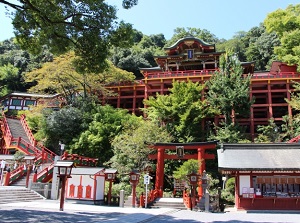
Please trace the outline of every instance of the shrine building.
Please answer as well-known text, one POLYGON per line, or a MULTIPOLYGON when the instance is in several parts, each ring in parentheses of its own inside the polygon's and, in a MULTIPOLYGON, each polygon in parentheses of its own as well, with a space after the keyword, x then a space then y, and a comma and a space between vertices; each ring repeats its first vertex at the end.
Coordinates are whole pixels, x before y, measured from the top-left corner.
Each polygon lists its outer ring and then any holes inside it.
MULTIPOLYGON (((143 78, 130 83, 121 83, 108 86, 106 87, 116 93, 115 96, 106 97, 102 97, 103 104, 109 104, 116 108, 124 108, 137 115, 143 115, 140 109, 144 107, 143 100, 156 95, 157 93, 163 95, 168 93, 174 81, 188 81, 197 82, 203 84, 210 79, 210 78, 219 67, 219 58, 225 52, 218 52, 214 44, 209 44, 195 37, 190 36, 179 40, 173 45, 165 48, 166 56, 155 56, 154 58, 158 66, 150 68, 140 68, 143 78)), ((237 113, 236 118, 240 125, 246 127, 246 131, 250 136, 249 138, 253 140, 257 134, 256 130, 258 125, 268 125, 269 118, 274 118, 275 123, 279 126, 282 122, 282 117, 286 115, 292 116, 294 112, 289 104, 284 99, 290 99, 293 88, 293 82, 299 82, 300 78, 296 65, 290 66, 285 63, 274 61, 269 72, 254 72, 254 62, 242 62, 243 71, 244 75, 252 75, 250 87, 250 100, 255 97, 255 101, 250 110, 250 117, 246 118, 240 117, 237 113)), ((213 118, 207 118, 202 121, 201 126, 204 129, 207 124, 213 122, 218 125, 222 119, 221 115, 213 118)))
POLYGON ((239 210, 300 210, 300 204, 300 145, 297 143, 258 143, 252 144, 240 143, 238 144, 223 144, 217 152, 218 156, 218 164, 219 170, 224 176, 235 177, 235 207, 239 210))

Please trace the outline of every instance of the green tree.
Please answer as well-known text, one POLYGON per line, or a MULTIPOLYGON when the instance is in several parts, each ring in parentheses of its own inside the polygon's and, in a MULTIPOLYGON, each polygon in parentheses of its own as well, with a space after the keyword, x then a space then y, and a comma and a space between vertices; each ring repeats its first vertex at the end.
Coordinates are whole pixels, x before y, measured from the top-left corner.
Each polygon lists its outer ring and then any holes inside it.
POLYGON ((19 86, 19 73, 17 68, 10 64, 9 64, 1 67, 0 68, 0 96, 3 96, 7 94, 13 92, 11 91, 16 91, 20 89, 19 86))
POLYGON ((274 118, 270 118, 272 119, 269 119, 269 124, 265 126, 263 125, 258 125, 257 130, 259 133, 257 137, 256 137, 254 141, 257 143, 261 143, 275 142, 280 142, 282 141, 281 138, 280 128, 278 127, 274 121, 274 118))
POLYGON ((39 55, 34 56, 26 51, 20 49, 20 48, 15 42, 13 38, 9 39, 11 40, 6 40, 0 43, 0 61, 1 77, 2 95, 15 91, 23 92, 27 90, 31 85, 24 81, 24 74, 30 71, 35 68, 39 68, 42 63, 53 60, 52 54, 48 52, 48 47, 44 46, 42 51, 39 55))
POLYGON ((228 125, 235 121, 235 114, 243 116, 249 115, 250 107, 252 105, 253 101, 250 100, 250 85, 251 75, 243 75, 243 69, 239 61, 236 56, 231 53, 233 52, 228 52, 221 56, 219 70, 210 79, 207 84, 209 90, 206 96, 208 103, 214 108, 218 110, 220 114, 224 115, 225 124, 228 125))
POLYGON ((74 63, 75 56, 74 52, 70 52, 55 58, 53 62, 49 62, 44 64, 42 68, 33 70, 32 72, 26 73, 25 77, 25 81, 29 83, 37 83, 29 89, 29 92, 50 93, 58 93, 62 94, 69 104, 74 104, 74 100, 79 98, 80 96, 85 99, 87 99, 88 95, 92 96, 95 92, 105 94, 109 94, 109 90, 105 89, 105 84, 118 83, 125 81, 133 81, 134 77, 131 73, 124 71, 113 66, 111 62, 106 62, 108 63, 108 67, 100 73, 95 74, 93 73, 77 73, 73 65, 74 63), (74 98, 74 95, 77 95, 77 98, 74 98))
POLYGON ((121 133, 125 126, 132 122, 133 116, 129 114, 127 110, 123 109, 115 109, 109 105, 105 106, 95 105, 93 109, 88 112, 85 112, 84 116, 83 127, 82 125, 83 130, 76 138, 74 137, 72 145, 70 145, 70 152, 77 154, 83 155, 89 157, 98 158, 101 165, 108 160, 113 156, 113 152, 111 144, 112 140, 119 134, 121 133))
POLYGON ((116 67, 120 68, 129 72, 133 72, 138 79, 142 78, 139 68, 144 68, 157 66, 157 65, 154 59, 154 55, 159 55, 163 54, 162 48, 166 41, 162 34, 146 36, 139 32, 135 30, 135 45, 130 48, 126 48, 114 47, 112 51, 112 55, 110 59, 116 67))
POLYGON ((175 172, 174 170, 174 175, 173 175, 175 179, 177 179, 188 182, 188 178, 187 175, 194 173, 198 173, 200 165, 201 165, 201 161, 195 160, 196 159, 192 159, 185 161, 175 172))
POLYGON ((80 134, 83 129, 82 126, 83 121, 83 117, 82 113, 79 109, 72 107, 65 107, 58 111, 53 111, 50 115, 46 117, 46 121, 42 123, 45 125, 42 131, 44 132, 44 142, 45 146, 49 148, 58 154, 60 153, 59 142, 66 144, 66 149, 68 150, 71 144, 73 139, 80 134))
POLYGON ((243 42, 247 42, 249 44, 246 48, 246 52, 245 53, 247 62, 248 61, 255 61, 255 70, 262 71, 270 68, 272 62, 277 59, 275 54, 274 53, 274 47, 279 46, 280 44, 279 38, 277 36, 275 32, 269 33, 265 30, 267 29, 261 23, 259 27, 255 27, 249 30, 246 35, 243 42))
POLYGON ((264 23, 268 32, 275 32, 280 39, 281 45, 276 47, 275 47, 274 51, 278 56, 279 59, 290 64, 300 64, 300 37, 299 39, 300 31, 300 4, 295 5, 290 5, 285 9, 279 9, 267 15, 267 17, 264 21, 264 23))
POLYGON ((291 94, 291 98, 290 100, 286 99, 286 100, 293 110, 294 115, 292 116, 283 116, 283 124, 281 125, 283 142, 291 139, 299 135, 300 135, 300 112, 299 114, 300 108, 300 83, 296 82, 293 83, 294 90, 291 94))
MULTIPOLYGON (((132 25, 122 22, 117 22, 116 11, 116 7, 109 5, 106 1, 100 0, 96 0, 70 1, 66 0, 46 1, 21 0, 15 1, 2 1, 0 3, 4 4, 12 9, 10 15, 13 19, 13 24, 15 31, 16 38, 22 47, 33 53, 38 53, 43 45, 48 45, 55 54, 61 54, 73 49, 78 57, 76 64, 77 69, 81 71, 98 72, 102 70, 106 65, 106 60, 111 45, 122 46, 130 45, 132 42, 132 25)), ((137 4, 137 0, 123 0, 123 7, 127 9, 137 4)))
POLYGON ((151 97, 143 102, 148 108, 143 109, 150 119, 162 126, 166 126, 167 130, 173 137, 176 142, 186 142, 201 141, 205 135, 205 132, 201 128, 201 121, 206 117, 210 116, 213 112, 207 104, 206 100, 202 100, 202 95, 201 93, 205 86, 198 83, 186 82, 176 82, 174 82, 169 95, 161 95, 157 94, 156 97, 151 96, 151 97))
POLYGON ((111 165, 110 166, 117 169, 121 175, 127 173, 128 173, 134 169, 140 170, 142 172, 148 167, 153 165, 147 156, 153 151, 149 146, 159 142, 170 142, 171 138, 167 131, 162 127, 160 127, 153 123, 149 121, 145 121, 141 118, 137 118, 129 125, 127 125, 123 131, 113 139, 112 143, 114 156, 106 163, 111 165))
POLYGON ((215 126, 215 132, 210 137, 210 139, 216 139, 221 141, 219 142, 236 142, 245 139, 244 131, 238 124, 236 120, 236 115, 243 117, 249 116, 250 106, 254 102, 250 100, 250 83, 251 75, 243 75, 243 69, 238 59, 233 53, 230 51, 221 56, 219 69, 210 79, 207 84, 209 90, 206 95, 207 101, 212 107, 218 111, 218 114, 224 115, 224 121, 217 126, 215 126))

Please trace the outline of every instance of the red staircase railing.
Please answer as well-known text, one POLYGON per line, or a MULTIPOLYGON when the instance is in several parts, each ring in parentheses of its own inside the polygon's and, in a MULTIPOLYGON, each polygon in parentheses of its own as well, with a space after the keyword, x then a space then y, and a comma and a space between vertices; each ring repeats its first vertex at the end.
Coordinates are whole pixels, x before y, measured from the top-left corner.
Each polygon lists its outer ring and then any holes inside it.
MULTIPOLYGON (((150 191, 147 197, 147 206, 155 201, 156 198, 158 198, 159 192, 155 190, 150 190, 150 191)), ((145 207, 146 200, 146 196, 142 193, 140 196, 140 207, 145 207)))
POLYGON ((26 133, 26 134, 30 141, 32 145, 40 151, 41 153, 37 158, 38 163, 46 163, 53 162, 55 157, 58 154, 56 154, 41 144, 36 141, 33 134, 26 121, 26 119, 25 115, 21 115, 20 120, 21 123, 26 133))
POLYGON ((293 138, 286 142, 289 143, 295 143, 299 142, 300 138, 300 135, 297 136, 293 138))
MULTIPOLYGON (((19 120, 20 120, 22 127, 23 127, 30 142, 26 141, 20 137, 16 138, 13 137, 8 124, 7 119, 4 113, 2 114, 1 129, 2 131, 6 149, 5 152, 8 153, 8 148, 15 148, 23 152, 24 154, 34 156, 36 157, 34 165, 38 166, 49 162, 49 165, 37 173, 37 182, 47 182, 52 179, 54 166, 54 161, 56 154, 41 144, 36 141, 27 123, 24 115, 21 116, 19 120)), ((98 159, 90 158, 82 156, 75 154, 69 154, 65 152, 61 158, 61 159, 66 160, 74 160, 75 165, 82 166, 96 166, 98 159)), ((11 172, 9 184, 17 180, 24 175, 26 171, 21 168, 17 168, 11 172)))

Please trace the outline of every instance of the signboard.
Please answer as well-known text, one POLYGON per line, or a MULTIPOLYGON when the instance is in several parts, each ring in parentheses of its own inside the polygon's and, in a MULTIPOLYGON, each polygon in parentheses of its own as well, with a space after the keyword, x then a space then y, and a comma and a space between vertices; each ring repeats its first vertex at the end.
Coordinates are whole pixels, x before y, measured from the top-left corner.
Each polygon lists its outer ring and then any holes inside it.
POLYGON ((188 55, 188 59, 193 59, 194 57, 194 51, 192 49, 188 49, 190 50, 187 50, 188 55))
POLYGON ((1 162, 1 169, 4 169, 6 164, 6 162, 7 161, 3 160, 1 162))
POLYGON ((149 183, 150 185, 150 176, 148 175, 144 175, 144 184, 148 185, 149 183))
POLYGON ((174 189, 178 191, 183 191, 185 188, 185 182, 181 180, 177 179, 174 179, 174 189))

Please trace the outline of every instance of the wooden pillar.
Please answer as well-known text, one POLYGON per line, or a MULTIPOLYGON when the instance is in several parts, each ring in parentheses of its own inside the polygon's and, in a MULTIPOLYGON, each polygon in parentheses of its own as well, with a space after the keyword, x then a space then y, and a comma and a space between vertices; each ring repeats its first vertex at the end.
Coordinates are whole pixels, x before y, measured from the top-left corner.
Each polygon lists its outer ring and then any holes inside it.
POLYGON ((119 87, 118 89, 118 93, 117 104, 117 108, 120 108, 120 104, 121 98, 120 100, 121 96, 121 92, 119 87))
MULTIPOLYGON (((204 157, 205 149, 201 148, 198 148, 198 162, 201 162, 201 165, 199 167, 199 175, 200 173, 202 177, 202 174, 205 169, 205 161, 204 157)), ((202 181, 199 182, 201 182, 199 186, 198 187, 198 196, 202 197, 203 195, 202 185, 202 181)))
POLYGON ((164 172, 164 148, 158 148, 157 162, 156 175, 155 189, 159 192, 158 194, 159 197, 163 197, 163 190, 164 172))
POLYGON ((267 118, 269 119, 273 117, 272 102, 271 88, 271 84, 269 79, 267 87, 268 89, 268 109, 269 113, 268 111, 268 116, 267 118))
POLYGON ((201 162, 201 164, 199 168, 199 173, 202 174, 205 169, 205 158, 204 160, 205 156, 204 158, 205 149, 201 148, 198 148, 198 162, 201 162))
MULTIPOLYGON (((255 132, 254 119, 253 106, 251 106, 250 109, 250 128, 251 140, 253 141, 255 136, 254 133, 255 132)), ((251 101, 253 97, 252 88, 252 83, 250 83, 250 101, 251 101)))
POLYGON ((136 114, 135 110, 136 112, 136 85, 134 85, 133 92, 133 98, 132 113, 135 114, 136 114))
MULTIPOLYGON (((291 99, 290 87, 290 83, 288 79, 286 84, 287 98, 289 102, 291 99)), ((292 114, 292 109, 289 103, 288 106, 288 114, 291 118, 292 114)))
POLYGON ((235 206, 238 210, 240 208, 239 197, 239 174, 237 173, 235 177, 235 206))
MULTIPOLYGON (((9 186, 10 177, 11 175, 10 171, 7 171, 5 176, 4 185, 5 186, 9 186)), ((3 172, 3 169, 2 170, 3 172)))

